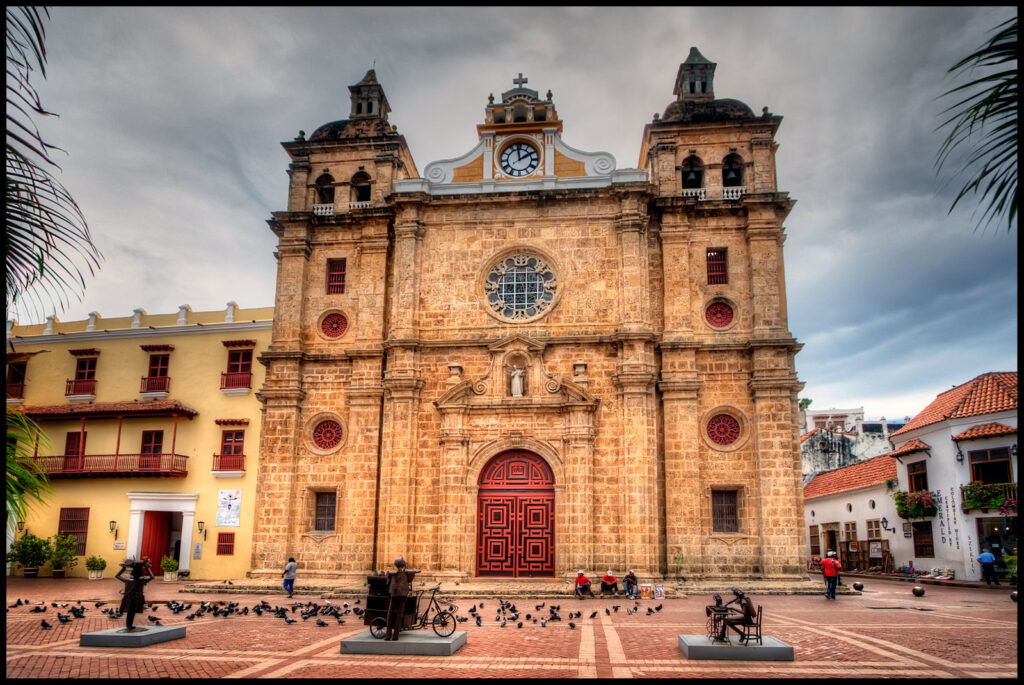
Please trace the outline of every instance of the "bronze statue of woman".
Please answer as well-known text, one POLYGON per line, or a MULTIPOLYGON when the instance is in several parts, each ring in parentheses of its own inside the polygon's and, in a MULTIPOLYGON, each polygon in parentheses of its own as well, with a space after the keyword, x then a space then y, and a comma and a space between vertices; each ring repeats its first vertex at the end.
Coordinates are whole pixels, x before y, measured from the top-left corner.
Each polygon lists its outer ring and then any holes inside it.
POLYGON ((144 611, 145 601, 143 591, 144 585, 155 578, 151 571, 149 558, 139 561, 130 558, 121 564, 121 568, 115 577, 125 584, 120 610, 126 617, 126 632, 132 632, 135 613, 144 611), (129 567, 131 571, 131 578, 120 577, 129 567), (144 572, 148 577, 144 576, 144 572))

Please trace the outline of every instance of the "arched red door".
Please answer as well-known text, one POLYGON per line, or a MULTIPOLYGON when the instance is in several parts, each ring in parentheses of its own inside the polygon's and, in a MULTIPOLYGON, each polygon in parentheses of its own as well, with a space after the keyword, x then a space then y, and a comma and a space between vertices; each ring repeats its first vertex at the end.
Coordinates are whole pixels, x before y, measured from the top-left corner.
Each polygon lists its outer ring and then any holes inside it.
POLYGON ((552 470, 545 461, 534 453, 522 451, 509 451, 495 456, 483 469, 479 480, 478 519, 477 574, 481 576, 554 577, 554 479, 552 470))

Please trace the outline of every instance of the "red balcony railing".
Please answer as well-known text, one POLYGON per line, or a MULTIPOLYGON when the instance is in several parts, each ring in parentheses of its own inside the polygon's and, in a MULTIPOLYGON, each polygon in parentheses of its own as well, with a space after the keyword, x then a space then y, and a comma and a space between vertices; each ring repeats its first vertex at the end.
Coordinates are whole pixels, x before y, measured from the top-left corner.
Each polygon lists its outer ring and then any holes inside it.
POLYGON ((188 456, 169 453, 156 454, 80 455, 73 454, 35 457, 37 464, 52 478, 126 477, 187 477, 188 456))
POLYGON ((24 394, 24 382, 9 382, 7 385, 6 398, 23 398, 24 394))
POLYGON ((140 393, 168 392, 170 378, 165 376, 160 377, 143 377, 142 379, 140 393))
POLYGON ((76 380, 71 379, 67 380, 65 396, 80 395, 95 395, 96 379, 86 380, 76 380))
POLYGON ((227 373, 222 373, 222 378, 221 389, 250 388, 252 372, 229 372, 227 373))
POLYGON ((213 454, 213 471, 244 471, 244 455, 213 454))

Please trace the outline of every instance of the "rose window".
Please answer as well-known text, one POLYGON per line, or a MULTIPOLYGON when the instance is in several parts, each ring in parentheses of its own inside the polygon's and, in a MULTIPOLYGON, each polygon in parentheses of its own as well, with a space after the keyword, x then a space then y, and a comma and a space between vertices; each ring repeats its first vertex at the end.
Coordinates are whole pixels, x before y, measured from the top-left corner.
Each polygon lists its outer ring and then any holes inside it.
POLYGON ((515 321, 530 320, 542 314, 552 306, 557 286, 557 280, 554 273, 546 262, 538 256, 529 254, 515 254, 500 260, 490 270, 484 280, 484 288, 488 306, 499 316, 505 319, 515 321))
POLYGON ((321 449, 331 449, 337 446, 341 442, 343 435, 342 427, 337 421, 331 420, 325 420, 318 424, 314 430, 312 435, 314 444, 321 449))
POLYGON ((324 335, 329 338, 337 338, 343 335, 347 329, 347 318, 342 314, 334 312, 324 317, 321 323, 321 329, 324 335))
POLYGON ((734 442, 739 438, 740 432, 740 424, 735 418, 727 414, 718 414, 709 420, 707 426, 707 433, 709 438, 718 445, 728 445, 734 442))
POLYGON ((708 306, 705 313, 706 320, 711 326, 720 328, 727 326, 733 321, 734 315, 733 309, 728 304, 721 302, 715 302, 708 306))

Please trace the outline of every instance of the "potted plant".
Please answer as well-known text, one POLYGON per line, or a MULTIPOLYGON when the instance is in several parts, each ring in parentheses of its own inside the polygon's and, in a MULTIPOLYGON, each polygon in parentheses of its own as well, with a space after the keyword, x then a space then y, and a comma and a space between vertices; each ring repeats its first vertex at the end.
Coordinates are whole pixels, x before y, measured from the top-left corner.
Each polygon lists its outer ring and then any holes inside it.
POLYGON ((901 518, 909 519, 930 517, 936 515, 938 511, 938 493, 926 491, 909 492, 905 491, 898 491, 892 494, 898 514, 901 518))
POLYGON ((177 572, 179 565, 178 561, 165 555, 161 560, 160 565, 164 572, 163 579, 168 582, 175 581, 177 580, 177 572))
POLYGON ((962 487, 964 510, 979 509, 985 511, 1002 507, 1007 499, 1002 489, 997 486, 974 481, 962 487))
POLYGON ((103 571, 108 564, 104 558, 94 555, 87 558, 85 562, 86 567, 89 571, 89 580, 98 580, 103 578, 103 571))
POLYGON ((75 537, 69 534, 63 536, 56 534, 51 539, 49 559, 52 565, 53 573, 53 578, 64 578, 66 569, 72 568, 77 565, 78 561, 76 554, 77 546, 77 541, 75 537))
POLYGON ((21 538, 14 541, 7 555, 7 559, 23 567, 25 577, 38 577, 38 567, 49 559, 50 549, 50 543, 49 539, 38 537, 27 532, 21 538))

